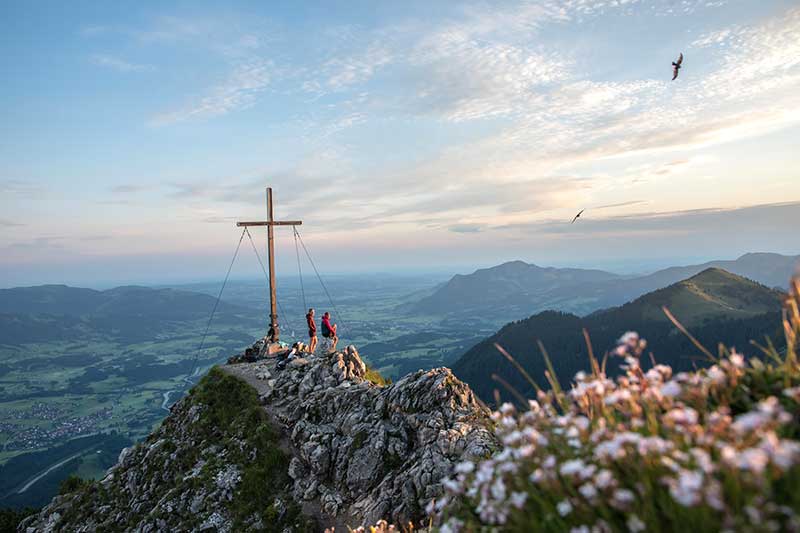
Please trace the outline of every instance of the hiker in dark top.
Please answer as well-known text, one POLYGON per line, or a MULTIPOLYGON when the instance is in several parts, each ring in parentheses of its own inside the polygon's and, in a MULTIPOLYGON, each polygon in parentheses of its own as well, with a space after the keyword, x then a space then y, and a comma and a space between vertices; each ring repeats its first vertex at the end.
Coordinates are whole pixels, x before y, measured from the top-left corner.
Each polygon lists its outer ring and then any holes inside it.
POLYGON ((314 354, 318 341, 317 336, 317 328, 314 319, 315 310, 312 308, 310 308, 306 316, 310 341, 308 348, 308 352, 314 354))
POLYGON ((337 324, 331 325, 330 320, 330 316, 329 312, 325 312, 322 319, 322 333, 323 337, 331 339, 332 344, 331 346, 331 350, 335 350, 338 339, 336 334, 337 324))

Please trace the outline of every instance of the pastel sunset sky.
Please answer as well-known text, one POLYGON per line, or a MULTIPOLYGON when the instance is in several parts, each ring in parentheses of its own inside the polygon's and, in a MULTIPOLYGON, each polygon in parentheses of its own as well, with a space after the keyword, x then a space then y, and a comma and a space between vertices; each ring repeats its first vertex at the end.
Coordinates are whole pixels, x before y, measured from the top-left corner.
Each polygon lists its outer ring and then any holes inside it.
MULTIPOLYGON (((516 258, 544 265, 588 266, 631 272, 673 264, 735 257, 750 250, 800 254, 800 7, 795 0, 534 0, 499 2, 33 2, 0 2, 0 286, 61 282, 82 285, 222 278, 240 234, 234 221, 264 217, 264 186, 274 187, 277 217, 303 219, 302 235, 320 266, 328 272, 393 271, 466 271, 516 258), (679 78, 671 82, 671 63, 682 51, 685 58, 679 78), (568 223, 581 208, 587 210, 576 224, 568 223)), ((291 230, 279 229, 278 269, 292 269, 295 260, 291 230)), ((259 265, 249 255, 239 275, 256 274, 259 265)))

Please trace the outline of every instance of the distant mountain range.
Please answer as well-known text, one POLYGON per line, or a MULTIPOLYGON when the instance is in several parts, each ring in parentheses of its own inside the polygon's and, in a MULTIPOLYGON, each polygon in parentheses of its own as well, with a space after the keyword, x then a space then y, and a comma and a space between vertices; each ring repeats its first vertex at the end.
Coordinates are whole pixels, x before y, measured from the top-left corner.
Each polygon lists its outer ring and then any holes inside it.
MULTIPOLYGON (((496 373, 526 395, 534 392, 515 368, 502 357, 494 346, 495 342, 509 351, 539 384, 544 384, 545 363, 536 343, 540 339, 551 356, 558 378, 567 384, 578 370, 588 370, 588 353, 581 329, 586 328, 590 335, 595 353, 600 357, 615 346, 616 339, 629 330, 638 331, 648 342, 648 350, 654 354, 656 360, 670 365, 677 370, 685 370, 704 363, 700 352, 668 320, 662 312, 662 306, 666 306, 714 354, 719 341, 748 354, 755 352, 750 340, 762 340, 766 334, 780 344, 780 305, 784 293, 718 268, 708 268, 692 277, 640 297, 622 306, 596 312, 582 318, 573 314, 554 311, 548 311, 508 324, 495 334, 467 351, 452 367, 456 375, 467 382, 485 400, 490 400, 494 389, 503 389, 490 377, 496 373)), ((621 362, 612 358, 609 362, 609 370, 615 370, 621 362)))
MULTIPOLYGON (((79 338, 89 335, 98 334, 132 342, 151 339, 172 324, 208 318, 216 298, 204 294, 172 289, 155 289, 137 286, 125 286, 103 291, 59 285, 44 285, 0 290, 0 344, 17 344, 79 338)), ((233 316, 241 316, 250 319, 258 317, 258 312, 220 301, 216 316, 221 320, 229 319, 233 316)))
POLYGON ((671 267, 642 277, 622 276, 599 270, 543 267, 519 261, 510 262, 494 267, 480 270, 468 275, 457 275, 428 296, 410 306, 411 311, 422 314, 452 314, 478 317, 482 314, 499 315, 508 319, 520 318, 544 310, 558 310, 581 314, 621 304, 649 292, 677 282, 710 268, 719 268, 754 280, 769 287, 784 287, 800 261, 800 256, 787 256, 771 253, 749 253, 731 261, 714 261, 698 265, 671 267))

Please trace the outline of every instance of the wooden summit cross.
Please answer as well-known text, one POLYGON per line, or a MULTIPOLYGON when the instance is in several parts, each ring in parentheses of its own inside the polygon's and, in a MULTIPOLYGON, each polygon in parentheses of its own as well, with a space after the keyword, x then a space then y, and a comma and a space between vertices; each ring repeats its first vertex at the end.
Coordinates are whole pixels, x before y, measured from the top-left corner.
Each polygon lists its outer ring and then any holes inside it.
POLYGON ((268 244, 269 288, 270 298, 270 328, 267 336, 270 341, 274 343, 279 342, 279 331, 277 309, 276 284, 275 279, 274 244, 274 237, 273 230, 274 226, 295 226, 302 225, 302 221, 274 221, 273 214, 272 187, 266 187, 267 217, 267 221, 255 221, 237 222, 237 227, 263 226, 267 226, 268 244))

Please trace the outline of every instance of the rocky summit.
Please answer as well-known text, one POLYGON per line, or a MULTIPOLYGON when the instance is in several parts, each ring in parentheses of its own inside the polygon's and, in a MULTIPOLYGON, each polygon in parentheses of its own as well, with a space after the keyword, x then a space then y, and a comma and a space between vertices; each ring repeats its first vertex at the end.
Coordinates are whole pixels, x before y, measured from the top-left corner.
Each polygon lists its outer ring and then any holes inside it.
MULTIPOLYGON (((172 407, 170 415, 146 440, 122 452, 118 462, 101 481, 88 483, 57 497, 39 513, 21 523, 19 531, 123 531, 140 532, 195 531, 319 531, 333 527, 337 532, 385 519, 402 524, 427 522, 426 506, 443 491, 441 483, 459 461, 488 457, 496 447, 487 411, 468 387, 445 368, 412 373, 393 384, 383 385, 367 367, 353 346, 342 351, 290 360, 273 357, 215 367, 187 396, 172 407)), ((259 342, 247 354, 264 352, 259 342)))

